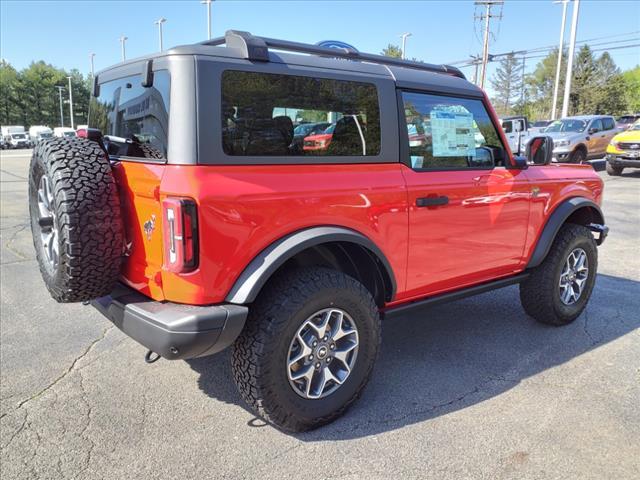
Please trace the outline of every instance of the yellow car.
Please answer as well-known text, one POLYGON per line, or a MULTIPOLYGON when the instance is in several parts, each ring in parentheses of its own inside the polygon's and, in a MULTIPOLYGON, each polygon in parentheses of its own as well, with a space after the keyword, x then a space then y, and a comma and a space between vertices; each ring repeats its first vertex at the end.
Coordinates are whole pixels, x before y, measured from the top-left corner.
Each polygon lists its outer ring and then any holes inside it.
POLYGON ((613 137, 606 151, 606 170, 609 175, 616 176, 621 175, 624 168, 632 167, 633 168, 640 168, 640 120, 637 120, 629 129, 613 137))

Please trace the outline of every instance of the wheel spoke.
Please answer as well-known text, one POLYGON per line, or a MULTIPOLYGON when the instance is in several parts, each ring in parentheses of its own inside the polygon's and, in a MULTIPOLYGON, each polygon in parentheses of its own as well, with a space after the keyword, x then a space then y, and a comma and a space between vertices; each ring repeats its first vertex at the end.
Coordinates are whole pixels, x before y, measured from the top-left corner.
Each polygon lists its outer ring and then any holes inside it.
POLYGON ((312 350, 310 346, 306 342, 298 332, 296 338, 300 346, 300 350, 298 354, 294 358, 290 360, 288 364, 289 368, 293 367, 296 364, 307 357, 312 354, 312 350))
POLYGON ((319 325, 312 321, 309 322, 309 326, 316 332, 318 339, 322 339, 326 335, 327 331, 327 327, 328 327, 331 316, 331 311, 327 311, 322 315, 321 324, 319 325))

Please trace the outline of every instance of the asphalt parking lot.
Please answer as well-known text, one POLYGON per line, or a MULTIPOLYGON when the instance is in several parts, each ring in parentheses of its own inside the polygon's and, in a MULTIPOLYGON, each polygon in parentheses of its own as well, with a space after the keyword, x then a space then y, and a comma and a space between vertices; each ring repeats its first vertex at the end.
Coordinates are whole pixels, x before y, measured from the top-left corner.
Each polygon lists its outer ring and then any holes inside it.
POLYGON ((385 322, 381 355, 372 379, 362 398, 345 416, 327 427, 301 435, 289 435, 265 425, 244 407, 231 378, 228 353, 191 361, 143 363, 144 348, 123 335, 89 306, 56 304, 45 291, 34 256, 27 214, 27 188, 28 152, 1 152, 1 220, 0 427, 1 469, 3 479, 82 479, 249 478, 378 479, 397 478, 640 479, 640 182, 640 171, 613 178, 600 171, 606 183, 603 209, 612 232, 600 250, 599 275, 591 302, 582 317, 566 328, 540 326, 523 313, 515 286, 385 322))

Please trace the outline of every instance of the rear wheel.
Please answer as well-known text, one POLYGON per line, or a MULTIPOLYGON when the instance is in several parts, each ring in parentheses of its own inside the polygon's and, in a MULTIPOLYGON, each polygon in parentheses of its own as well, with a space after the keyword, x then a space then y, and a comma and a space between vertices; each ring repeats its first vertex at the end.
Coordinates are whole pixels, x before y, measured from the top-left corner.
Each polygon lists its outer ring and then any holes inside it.
POLYGON ((608 175, 613 176, 619 176, 623 173, 623 168, 621 167, 616 167, 612 166, 609 162, 606 162, 606 171, 608 175))
POLYGON ((586 306, 594 286, 597 268, 597 249, 595 241, 589 229, 581 225, 565 224, 559 231, 549 252, 543 263, 533 269, 527 279, 520 284, 520 298, 525 311, 539 322, 557 326, 569 324, 580 315, 586 306))
POLYGON ((30 166, 29 179, 29 205, 32 235, 37 258, 43 279, 52 297, 62 303, 86 301, 111 293, 119 275, 123 245, 123 229, 117 188, 107 156, 96 143, 83 139, 58 138, 39 142, 34 150, 30 166))
POLYGON ((259 415, 284 430, 301 431, 312 429, 332 421, 344 413, 360 394, 367 382, 379 349, 381 329, 378 309, 369 291, 356 280, 340 272, 322 268, 309 268, 289 271, 272 280, 251 307, 245 329, 234 345, 232 359, 234 378, 243 398, 259 415))

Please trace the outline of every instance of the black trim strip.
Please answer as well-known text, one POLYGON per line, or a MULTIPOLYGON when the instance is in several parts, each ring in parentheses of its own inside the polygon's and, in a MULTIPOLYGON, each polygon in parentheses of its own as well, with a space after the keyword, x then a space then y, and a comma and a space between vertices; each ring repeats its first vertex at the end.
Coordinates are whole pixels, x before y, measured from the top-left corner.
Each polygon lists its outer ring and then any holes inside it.
POLYGON ((409 303, 396 306, 384 310, 385 318, 393 317, 426 307, 454 301, 476 295, 522 282, 530 275, 526 272, 509 277, 490 282, 477 285, 452 292, 449 292, 409 303))

